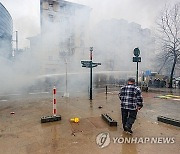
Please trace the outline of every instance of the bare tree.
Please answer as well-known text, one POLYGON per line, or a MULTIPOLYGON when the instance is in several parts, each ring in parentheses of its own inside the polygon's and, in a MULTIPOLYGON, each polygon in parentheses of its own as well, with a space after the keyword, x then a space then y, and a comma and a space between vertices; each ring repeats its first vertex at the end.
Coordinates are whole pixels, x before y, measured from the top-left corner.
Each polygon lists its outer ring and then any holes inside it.
POLYGON ((162 44, 162 51, 161 55, 163 55, 162 57, 164 60, 164 62, 168 61, 172 63, 169 63, 173 65, 171 66, 170 79, 170 83, 169 88, 172 88, 172 85, 174 73, 176 66, 176 65, 180 59, 180 3, 178 3, 173 6, 174 7, 169 8, 165 8, 165 9, 162 13, 158 22, 158 31, 160 32, 159 35, 159 39, 161 40, 162 44))

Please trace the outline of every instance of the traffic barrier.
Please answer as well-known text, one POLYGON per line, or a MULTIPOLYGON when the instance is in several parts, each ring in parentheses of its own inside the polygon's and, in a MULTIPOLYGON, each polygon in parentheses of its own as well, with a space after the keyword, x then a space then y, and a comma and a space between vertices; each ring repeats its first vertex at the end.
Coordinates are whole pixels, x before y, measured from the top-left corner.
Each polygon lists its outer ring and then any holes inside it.
POLYGON ((103 114, 101 115, 103 120, 107 122, 109 126, 116 126, 117 128, 117 122, 111 118, 108 114, 103 114))
POLYGON ((157 119, 158 121, 168 124, 175 126, 180 127, 180 121, 178 120, 173 119, 166 117, 162 116, 158 116, 157 119))

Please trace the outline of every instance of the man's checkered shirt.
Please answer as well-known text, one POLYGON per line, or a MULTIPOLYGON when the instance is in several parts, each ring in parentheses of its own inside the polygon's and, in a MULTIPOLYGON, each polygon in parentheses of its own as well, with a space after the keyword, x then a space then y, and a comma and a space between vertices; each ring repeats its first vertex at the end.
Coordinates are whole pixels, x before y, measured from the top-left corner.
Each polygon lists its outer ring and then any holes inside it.
POLYGON ((123 87, 122 86, 120 93, 119 92, 119 97, 121 101, 121 108, 126 109, 135 110, 139 107, 141 108, 143 105, 143 99, 142 97, 140 88, 139 88, 134 85, 127 85, 123 87))

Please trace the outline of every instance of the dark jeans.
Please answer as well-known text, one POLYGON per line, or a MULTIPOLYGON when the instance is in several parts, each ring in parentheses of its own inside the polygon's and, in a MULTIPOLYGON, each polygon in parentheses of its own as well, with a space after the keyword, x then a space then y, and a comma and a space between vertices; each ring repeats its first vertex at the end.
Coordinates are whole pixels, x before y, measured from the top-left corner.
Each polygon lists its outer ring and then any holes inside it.
POLYGON ((121 108, 122 116, 123 129, 125 126, 126 126, 131 129, 134 122, 135 122, 137 114, 137 110, 133 110, 125 109, 121 108))

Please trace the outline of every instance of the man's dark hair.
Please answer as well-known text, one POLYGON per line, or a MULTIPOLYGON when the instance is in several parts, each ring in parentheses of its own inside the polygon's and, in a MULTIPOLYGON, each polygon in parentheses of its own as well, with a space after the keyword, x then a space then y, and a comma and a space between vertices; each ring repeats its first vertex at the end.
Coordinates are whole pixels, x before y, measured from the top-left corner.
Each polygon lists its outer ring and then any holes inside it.
POLYGON ((135 79, 133 78, 129 78, 128 81, 129 82, 135 83, 135 79))

